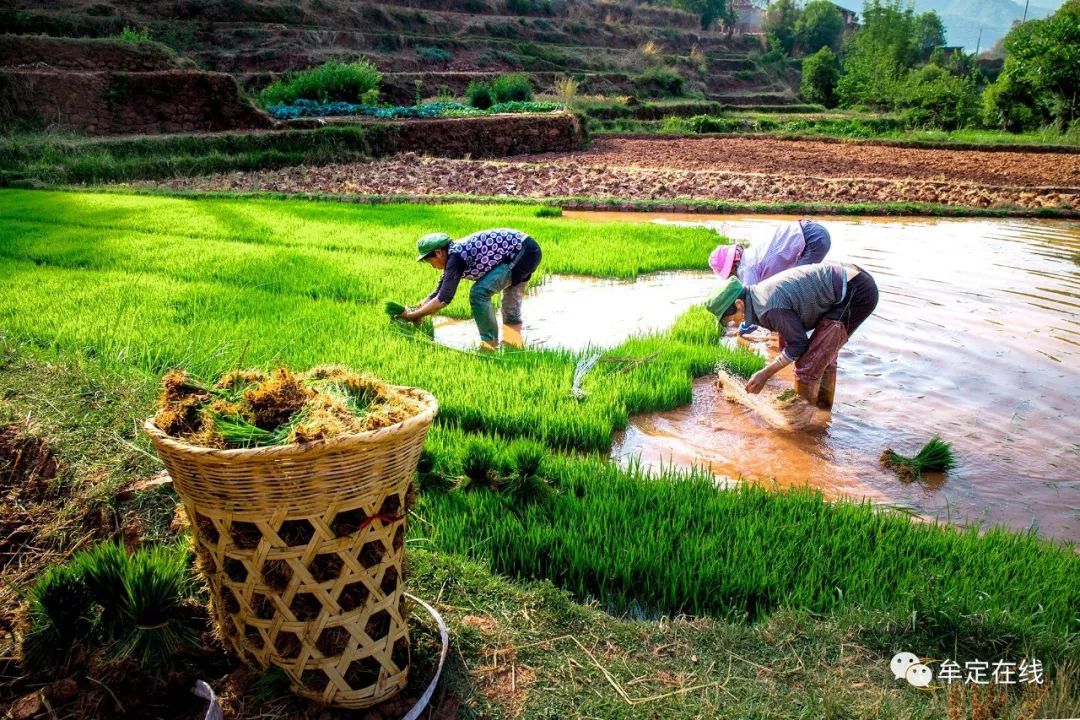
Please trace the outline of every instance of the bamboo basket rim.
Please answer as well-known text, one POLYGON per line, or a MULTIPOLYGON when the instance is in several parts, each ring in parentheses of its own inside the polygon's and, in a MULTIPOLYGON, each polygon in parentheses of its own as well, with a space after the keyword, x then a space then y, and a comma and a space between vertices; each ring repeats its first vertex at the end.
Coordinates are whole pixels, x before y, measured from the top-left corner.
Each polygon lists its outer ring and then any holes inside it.
POLYGON ((387 436, 409 430, 418 425, 427 426, 432 422, 438 410, 438 401, 432 393, 418 387, 390 385, 391 389, 404 392, 423 402, 424 406, 421 412, 398 423, 374 430, 342 435, 334 438, 301 443, 244 448, 219 449, 193 445, 169 435, 156 426, 153 414, 145 420, 143 427, 155 442, 181 453, 225 459, 238 458, 302 458, 323 453, 328 450, 380 443, 387 436))

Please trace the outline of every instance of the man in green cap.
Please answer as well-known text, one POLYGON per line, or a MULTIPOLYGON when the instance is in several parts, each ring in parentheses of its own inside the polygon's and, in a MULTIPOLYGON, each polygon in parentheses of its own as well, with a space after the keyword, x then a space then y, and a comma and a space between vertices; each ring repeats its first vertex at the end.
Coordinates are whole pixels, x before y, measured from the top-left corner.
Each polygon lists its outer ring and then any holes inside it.
POLYGON ((877 285, 870 273, 855 265, 826 262, 787 269, 755 285, 744 286, 736 276, 706 301, 706 306, 723 322, 748 322, 779 333, 781 353, 747 382, 746 390, 751 393, 760 392, 771 377, 788 364, 795 363, 795 391, 809 403, 830 411, 834 402, 838 352, 855 331, 876 309, 879 297, 877 285))
POLYGON ((512 335, 520 343, 522 301, 527 284, 540 263, 542 250, 533 238, 518 230, 500 228, 476 232, 455 242, 445 233, 431 233, 417 240, 418 261, 424 261, 442 273, 438 286, 418 307, 408 309, 401 315, 404 319, 415 322, 438 312, 452 301, 462 278, 474 280, 469 296, 473 318, 478 328, 483 349, 496 349, 499 345, 499 330, 491 298, 502 291, 502 315, 508 344, 512 335))

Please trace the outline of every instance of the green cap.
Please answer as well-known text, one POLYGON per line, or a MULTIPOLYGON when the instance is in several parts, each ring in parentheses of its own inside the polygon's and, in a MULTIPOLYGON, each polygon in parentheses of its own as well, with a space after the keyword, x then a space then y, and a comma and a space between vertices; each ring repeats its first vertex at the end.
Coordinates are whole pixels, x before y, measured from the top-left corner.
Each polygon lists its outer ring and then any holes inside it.
POLYGON ((744 289, 742 282, 735 276, 731 276, 728 281, 708 297, 705 302, 705 307, 713 314, 720 319, 726 310, 741 296, 744 289))
POLYGON ((440 248, 448 246, 452 240, 446 233, 430 233, 420 238, 416 243, 416 247, 419 254, 417 258, 418 262, 423 260, 440 248))

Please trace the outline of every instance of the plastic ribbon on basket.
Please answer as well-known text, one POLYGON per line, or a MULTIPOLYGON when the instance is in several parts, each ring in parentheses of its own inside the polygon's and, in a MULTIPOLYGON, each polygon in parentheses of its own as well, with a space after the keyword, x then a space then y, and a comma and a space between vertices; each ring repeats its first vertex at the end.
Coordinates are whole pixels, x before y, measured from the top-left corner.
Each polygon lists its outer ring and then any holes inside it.
POLYGON ((405 593, 406 597, 422 606, 436 621, 440 630, 441 651, 435 674, 420 698, 410 711, 404 716, 403 720, 417 720, 430 702, 440 678, 448 652, 449 640, 448 629, 441 615, 430 605, 412 594, 405 593))
POLYGON ((216 695, 210 686, 205 682, 198 679, 191 693, 209 702, 208 707, 203 720, 223 720, 223 711, 219 701, 216 695))

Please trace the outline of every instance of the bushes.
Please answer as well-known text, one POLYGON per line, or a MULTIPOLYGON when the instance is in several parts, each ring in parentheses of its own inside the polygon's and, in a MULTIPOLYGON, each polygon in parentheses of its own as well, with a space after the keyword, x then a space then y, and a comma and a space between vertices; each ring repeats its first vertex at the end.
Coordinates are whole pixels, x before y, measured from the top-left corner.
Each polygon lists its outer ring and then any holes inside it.
POLYGON ((973 83, 970 79, 955 76, 937 65, 928 65, 909 73, 899 87, 896 99, 896 107, 904 111, 904 118, 911 127, 928 127, 949 130, 963 128, 977 116, 978 102, 973 83))
POLYGON ((819 103, 827 107, 836 107, 836 88, 840 74, 840 66, 836 56, 829 47, 822 47, 819 51, 804 60, 802 66, 802 79, 800 87, 800 93, 805 100, 812 103, 819 103))
POLYGON ((481 110, 487 110, 494 104, 494 100, 490 83, 476 80, 470 82, 466 90, 466 96, 471 106, 481 110))
POLYGON ((351 63, 329 61, 320 66, 289 75, 270 84, 259 95, 260 102, 265 106, 291 103, 299 99, 313 100, 325 103, 333 101, 375 103, 383 76, 374 65, 364 60, 351 63))
POLYGON ((522 73, 516 73, 498 76, 492 84, 492 92, 496 103, 523 102, 532 100, 533 90, 531 82, 528 76, 522 73))
POLYGON ((636 78, 635 85, 638 94, 647 97, 682 97, 685 93, 684 78, 673 70, 665 68, 650 68, 636 78))
POLYGON ((144 28, 140 29, 125 26, 118 36, 118 39, 133 44, 138 44, 151 41, 152 39, 148 30, 144 28))
MULTIPOLYGON (((1080 95, 1076 92, 1080 84, 1080 0, 1068 0, 1050 19, 1030 21, 1014 27, 1006 37, 1004 45, 1007 52, 1003 73, 998 81, 1028 88, 1031 100, 1025 103, 1033 115, 1054 121, 1062 131, 1080 116, 1080 95)), ((1008 94, 1008 87, 997 90, 999 97, 1008 94)), ((1014 101, 1023 99, 1018 93, 1012 93, 1014 101)))
POLYGON ((433 46, 420 46, 416 48, 416 52, 420 59, 429 63, 448 63, 452 61, 453 57, 452 53, 442 48, 433 46))
POLYGON ((1039 125, 1040 114, 1035 108, 1035 100, 1028 86, 1017 83, 1011 74, 1003 73, 994 83, 986 87, 982 95, 982 121, 988 127, 1008 132, 1021 132, 1033 129, 1039 125))
POLYGON ((494 104, 529 102, 533 96, 533 88, 528 76, 522 73, 515 73, 500 76, 490 83, 482 81, 471 81, 466 91, 466 95, 472 107, 482 110, 490 109, 494 104))

